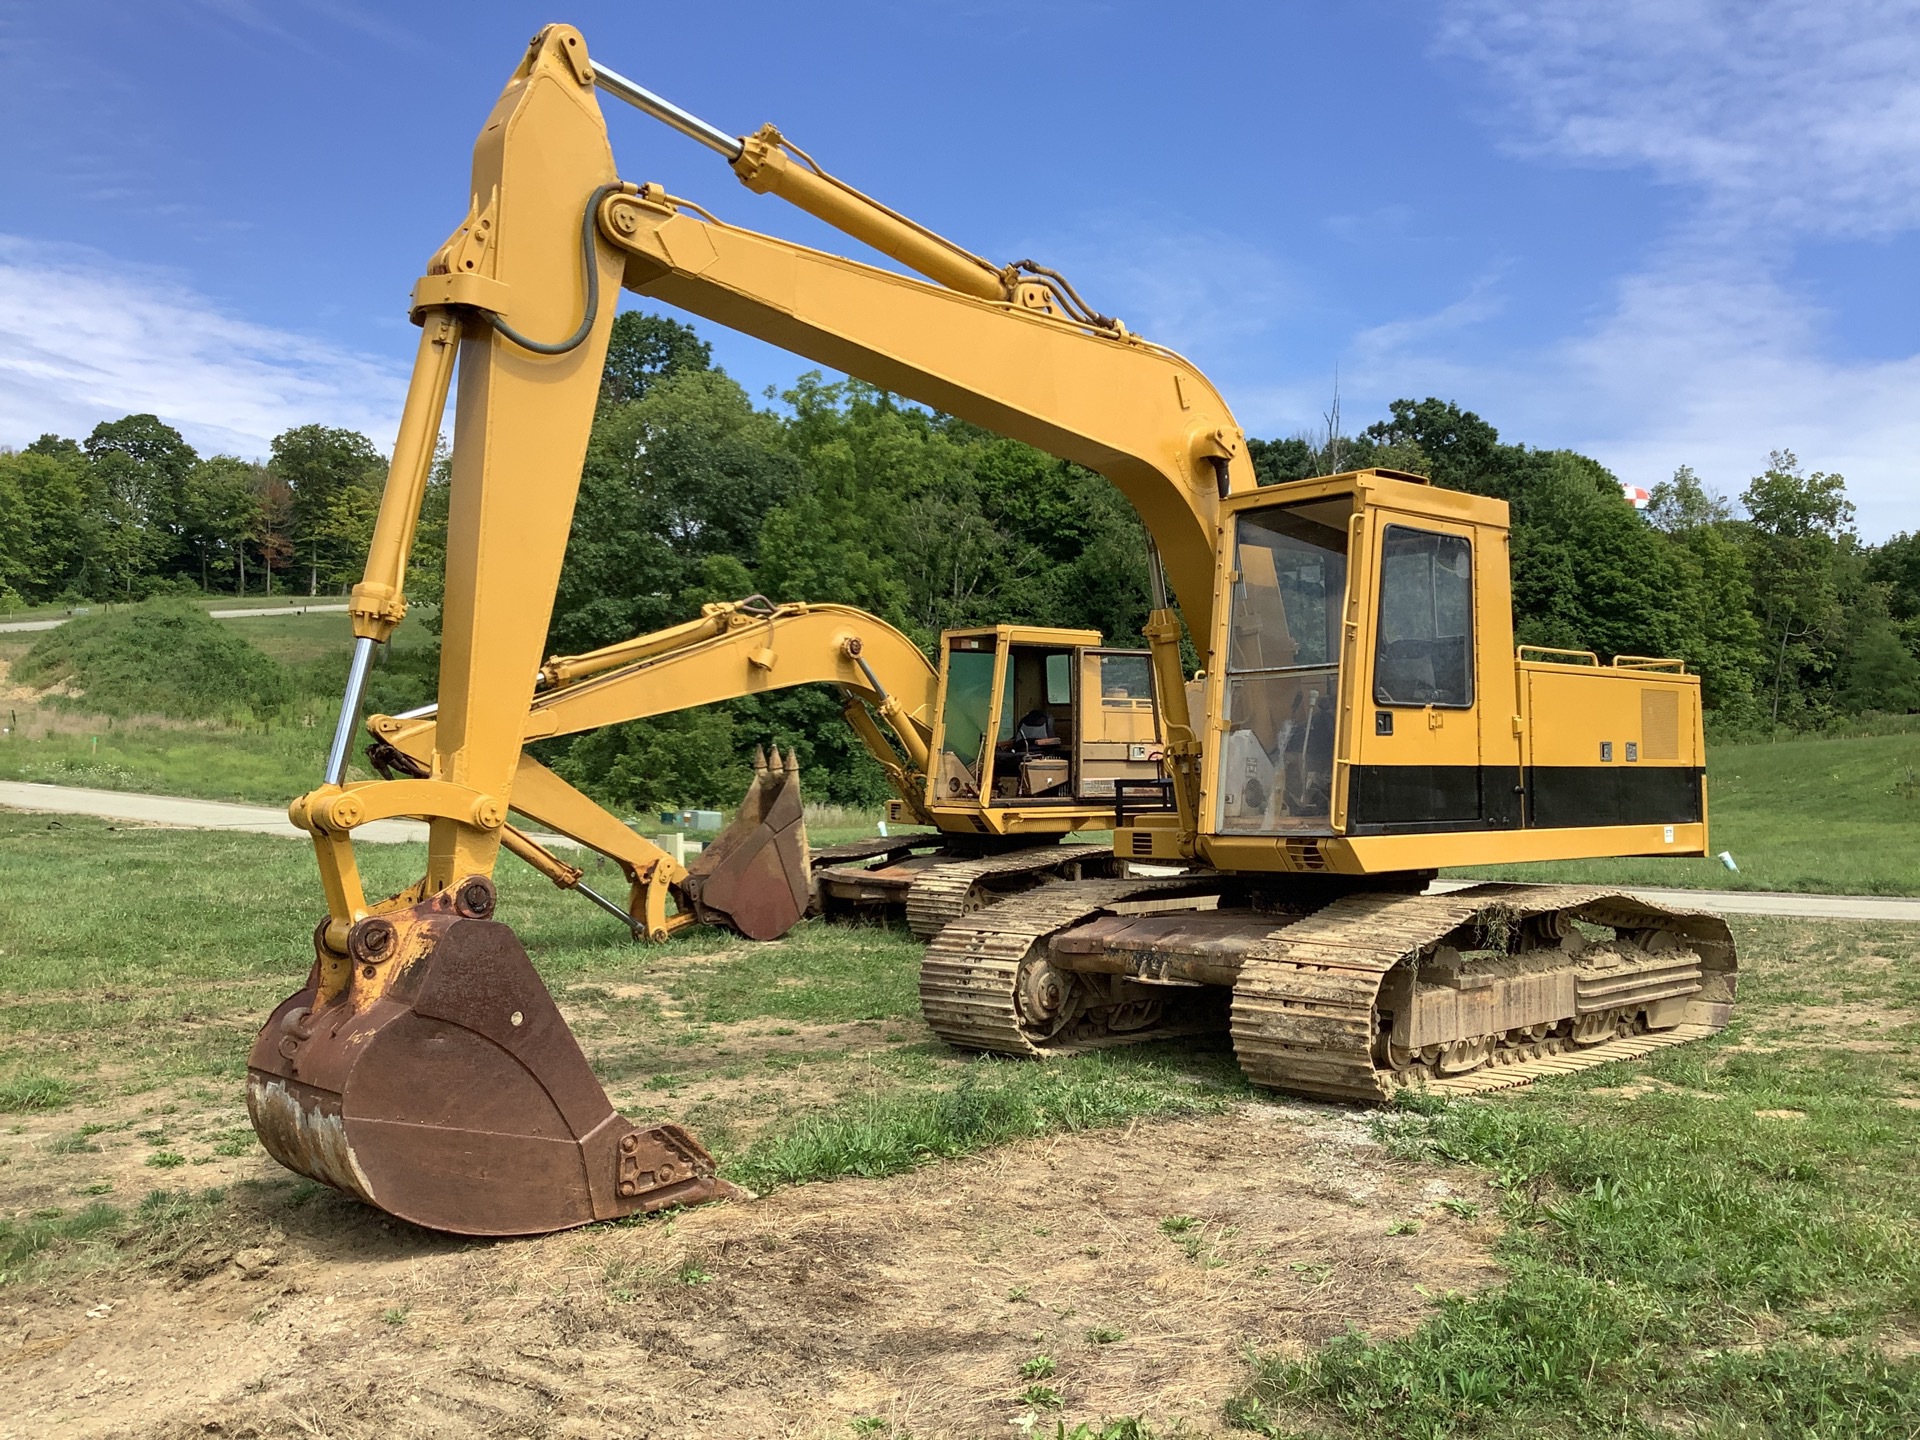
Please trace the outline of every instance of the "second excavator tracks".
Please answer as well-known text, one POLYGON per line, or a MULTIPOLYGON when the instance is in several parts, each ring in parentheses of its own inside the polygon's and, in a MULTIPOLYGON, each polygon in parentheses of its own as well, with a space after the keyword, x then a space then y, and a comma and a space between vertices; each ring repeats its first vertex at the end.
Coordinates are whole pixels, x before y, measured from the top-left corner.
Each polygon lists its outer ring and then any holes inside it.
POLYGON ((921 968, 922 1009, 935 1032, 959 1047, 1038 1057, 1226 1028, 1245 1074, 1262 1086, 1329 1100, 1381 1101, 1408 1085, 1458 1093, 1505 1088, 1710 1034, 1725 1026, 1734 998, 1736 964, 1731 934, 1719 916, 1652 904, 1624 891, 1567 886, 1485 885, 1444 895, 1354 893, 1317 905, 1234 908, 1230 881, 1200 874, 1164 880, 1110 880, 1051 885, 953 920, 930 944, 921 968))
POLYGON ((825 901, 846 908, 903 906, 907 923, 917 937, 929 941, 954 920, 1032 888, 1067 881, 1089 880, 1110 873, 1115 862, 1108 846, 1044 844, 992 855, 970 856, 939 848, 940 836, 858 841, 814 851, 815 885, 825 901))

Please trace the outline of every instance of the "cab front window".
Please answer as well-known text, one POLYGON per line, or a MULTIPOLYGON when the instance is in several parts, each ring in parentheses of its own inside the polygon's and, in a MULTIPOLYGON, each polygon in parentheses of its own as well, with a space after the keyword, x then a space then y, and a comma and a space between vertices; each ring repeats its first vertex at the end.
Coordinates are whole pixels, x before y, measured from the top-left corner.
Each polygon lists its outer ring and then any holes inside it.
POLYGON ((1227 725, 1216 759, 1217 829, 1228 835, 1326 829, 1330 821, 1341 627, 1347 586, 1347 523, 1352 511, 1351 496, 1243 513, 1237 520, 1226 646, 1225 708, 1227 725))

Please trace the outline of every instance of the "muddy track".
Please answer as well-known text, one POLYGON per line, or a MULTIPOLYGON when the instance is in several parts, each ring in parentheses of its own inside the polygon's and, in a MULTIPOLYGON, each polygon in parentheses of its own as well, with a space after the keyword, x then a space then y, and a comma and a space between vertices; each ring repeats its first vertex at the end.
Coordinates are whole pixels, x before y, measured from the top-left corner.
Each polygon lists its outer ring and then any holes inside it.
MULTIPOLYGON (((969 914, 947 926, 929 945, 920 965, 922 1013, 939 1038, 959 1047, 1028 1056, 1072 1053, 1095 1046, 1095 1038, 1059 1033, 1036 1045, 1023 1012, 1019 991, 1023 964, 1045 937, 1098 913, 1113 903, 1148 897, 1197 893, 1219 883, 1217 876, 1205 881, 1181 878, 1093 881, 1049 886, 969 914)), ((1104 1043, 1133 1043, 1191 1032, 1177 1026, 1151 1026, 1104 1043)))
POLYGON ((1008 891, 1051 880, 1075 881, 1111 872, 1112 854, 1110 845, 1049 845, 1007 856, 952 861, 938 866, 913 881, 906 904, 907 921, 914 934, 924 940, 932 940, 950 923, 987 905, 1008 891))
MULTIPOLYGON (((1710 1034, 1725 1026, 1733 1001, 1735 962, 1731 932, 1719 916, 1657 905, 1626 892, 1593 888, 1491 884, 1441 895, 1359 894, 1338 899, 1303 917, 1245 912, 1249 935, 1269 927, 1244 956, 1232 991, 1231 1032, 1242 1071, 1262 1086, 1326 1100, 1376 1102, 1413 1083, 1456 1093, 1510 1087, 1710 1034), (1530 962, 1570 980, 1579 1005, 1577 1022, 1474 1037, 1454 1054, 1396 1058, 1386 1044, 1381 990, 1392 972, 1408 977, 1442 946, 1482 952, 1543 934, 1542 927, 1576 949, 1538 949, 1530 962), (1657 1032, 1635 1033, 1636 1016, 1660 1000, 1685 1001, 1685 1014, 1661 1021, 1657 1032), (1614 939, 1587 952, 1578 924, 1612 930, 1614 939)), ((1208 1028, 1207 1002, 1220 991, 1197 987, 1149 989, 1082 975, 1061 981, 1043 961, 1049 937, 1127 901, 1205 892, 1210 881, 1201 876, 1155 881, 1097 881, 1055 886, 994 905, 953 922, 928 946, 921 968, 921 1002, 928 1024, 951 1045, 1033 1057, 1157 1039, 1208 1028)))

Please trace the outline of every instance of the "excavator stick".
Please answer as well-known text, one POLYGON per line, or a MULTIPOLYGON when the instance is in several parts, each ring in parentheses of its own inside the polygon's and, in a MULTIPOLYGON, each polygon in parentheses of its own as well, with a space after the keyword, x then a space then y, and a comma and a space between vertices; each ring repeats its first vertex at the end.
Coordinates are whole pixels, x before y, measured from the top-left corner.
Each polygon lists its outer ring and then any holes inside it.
POLYGON ((305 987, 278 1006, 257 1037, 249 1061, 247 1107, 264 1147, 284 1165, 417 1225, 469 1236, 528 1235, 740 1194, 715 1174, 713 1158, 677 1124, 636 1125, 615 1111, 511 927, 492 920, 493 886, 477 877, 423 901, 363 919, 350 932, 346 957, 328 949, 324 922, 316 936, 316 963, 305 987))
POLYGON ((804 821, 797 756, 791 749, 783 762, 776 745, 770 758, 756 749, 753 781, 733 822, 692 864, 683 888, 701 922, 724 925, 751 940, 773 940, 785 934, 808 912, 811 895, 811 861, 804 821))

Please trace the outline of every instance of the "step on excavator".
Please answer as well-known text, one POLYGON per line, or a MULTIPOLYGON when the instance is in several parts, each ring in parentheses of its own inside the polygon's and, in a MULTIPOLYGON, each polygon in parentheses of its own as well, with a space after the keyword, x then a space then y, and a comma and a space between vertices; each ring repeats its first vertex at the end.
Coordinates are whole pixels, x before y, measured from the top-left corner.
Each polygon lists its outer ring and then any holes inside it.
POLYGON ((1455 1093, 1512 1085, 1713 1033, 1728 1021, 1737 982, 1734 946, 1722 920, 1606 888, 1495 884, 1424 894, 1439 866, 1709 853, 1699 681, 1670 659, 1514 647, 1505 504, 1378 469, 1260 487, 1230 409, 1198 367, 1089 306, 1060 274, 1029 259, 997 267, 834 178, 771 127, 733 137, 591 59, 579 31, 555 24, 533 38, 475 144, 470 209, 412 292, 420 346, 365 573, 350 602, 356 645, 323 783, 288 809, 312 838, 327 900, 307 983, 272 1013, 249 1055, 248 1106, 264 1145, 286 1165, 420 1225, 469 1234, 529 1234, 731 1194, 698 1142, 672 1123, 637 1124, 614 1111, 512 929, 494 916, 493 868, 502 845, 619 286, 1090 467, 1132 502, 1150 538, 1150 642, 1172 811, 1116 817, 1116 856, 1188 867, 1181 875, 1053 883, 953 919, 925 951, 922 1008, 936 1034, 972 1050, 1038 1057, 1223 1027, 1253 1082, 1325 1100, 1379 1100, 1411 1085, 1455 1093), (343 774, 371 651, 404 617, 403 577, 457 355, 459 372, 435 735, 424 775, 347 784, 343 774), (746 230, 616 171, 599 98, 627 102, 718 153, 750 191, 781 197, 924 279, 746 230), (403 814, 429 820, 426 874, 403 893, 370 902, 352 857, 356 826, 403 814), (1182 623, 1202 663, 1191 683, 1181 667, 1182 623))

